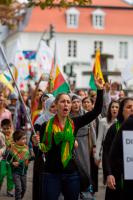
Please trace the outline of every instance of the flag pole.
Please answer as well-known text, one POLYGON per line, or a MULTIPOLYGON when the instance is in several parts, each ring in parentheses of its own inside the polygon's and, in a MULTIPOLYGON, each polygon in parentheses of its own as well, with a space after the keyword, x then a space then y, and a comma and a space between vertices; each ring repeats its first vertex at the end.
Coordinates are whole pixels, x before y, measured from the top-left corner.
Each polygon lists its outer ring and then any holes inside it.
POLYGON ((1 44, 0 43, 0 48, 4 59, 5 61, 10 74, 11 74, 12 79, 14 83, 18 93, 24 107, 25 111, 26 114, 29 121, 31 125, 32 130, 34 135, 36 135, 36 133, 34 127, 32 123, 32 121, 27 111, 26 106, 24 102, 23 98, 18 87, 14 77, 10 68, 10 64, 8 62, 4 49, 3 49, 1 44))
POLYGON ((54 51, 53 60, 51 64, 51 67, 48 81, 48 86, 47 87, 48 93, 52 93, 53 91, 53 80, 54 72, 55 68, 54 70, 55 66, 56 58, 56 42, 54 45, 54 51))

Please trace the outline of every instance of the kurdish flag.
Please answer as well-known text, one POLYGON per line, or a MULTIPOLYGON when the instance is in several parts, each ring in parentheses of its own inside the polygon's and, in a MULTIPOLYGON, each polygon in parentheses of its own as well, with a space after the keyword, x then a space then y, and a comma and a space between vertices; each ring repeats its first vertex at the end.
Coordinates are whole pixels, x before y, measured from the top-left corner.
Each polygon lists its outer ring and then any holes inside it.
POLYGON ((62 73, 61 72, 58 65, 56 66, 56 70, 53 86, 53 95, 55 96, 60 93, 63 92, 67 93, 70 92, 70 89, 68 84, 65 80, 62 73))
POLYGON ((91 74, 90 80, 89 84, 91 89, 93 90, 97 90, 97 88, 95 84, 95 78, 97 78, 97 77, 101 79, 102 79, 103 83, 105 83, 101 69, 100 56, 100 52, 99 48, 96 52, 94 64, 93 71, 91 74))
POLYGON ((68 93, 70 92, 70 88, 68 83, 66 81, 64 77, 62 72, 61 71, 59 66, 61 65, 58 64, 59 62, 57 55, 57 51, 56 46, 55 44, 55 50, 54 61, 53 61, 50 74, 49 83, 50 92, 52 92, 54 96, 58 95, 58 94, 63 92, 68 93))

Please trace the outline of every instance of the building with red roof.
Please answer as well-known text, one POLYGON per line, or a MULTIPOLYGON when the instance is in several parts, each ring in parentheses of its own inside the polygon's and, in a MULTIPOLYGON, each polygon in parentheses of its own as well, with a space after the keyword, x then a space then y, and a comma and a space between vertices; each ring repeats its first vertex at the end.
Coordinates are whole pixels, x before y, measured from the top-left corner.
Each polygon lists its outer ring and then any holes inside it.
MULTIPOLYGON (((133 48, 133 0, 93 0, 92 5, 88 6, 67 8, 61 8, 57 7, 49 9, 42 10, 39 8, 35 8, 33 9, 29 20, 27 25, 24 29, 24 32, 20 32, 19 36, 22 42, 23 50, 37 50, 39 46, 38 45, 43 33, 49 30, 50 25, 54 26, 55 32, 55 38, 53 38, 48 42, 52 49, 54 40, 56 39, 58 45, 59 53, 61 58, 63 69, 68 76, 71 82, 76 81, 76 88, 87 88, 89 85, 89 75, 92 70, 93 66, 94 55, 97 48, 100 48, 101 52, 101 57, 102 69, 105 76, 108 75, 108 79, 116 80, 120 82, 121 78, 120 74, 125 67, 131 63, 133 64, 133 55, 132 57, 133 48)), ((49 34, 45 34, 42 38, 47 39, 48 35, 49 34)), ((128 86, 133 87, 132 81, 128 86)))

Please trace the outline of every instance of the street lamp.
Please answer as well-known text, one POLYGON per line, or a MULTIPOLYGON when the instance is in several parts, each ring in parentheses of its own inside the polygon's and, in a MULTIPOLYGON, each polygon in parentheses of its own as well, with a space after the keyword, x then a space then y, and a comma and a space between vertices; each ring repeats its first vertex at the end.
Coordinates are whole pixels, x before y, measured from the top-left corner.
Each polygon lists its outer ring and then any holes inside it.
POLYGON ((75 81, 76 75, 73 71, 73 63, 66 63, 68 64, 64 65, 64 71, 68 77, 68 81, 70 85, 73 85, 74 84, 75 86, 76 80, 75 81))
POLYGON ((45 41, 48 46, 49 46, 49 44, 50 40, 54 38, 55 34, 55 29, 53 25, 51 23, 49 26, 48 36, 45 40, 43 37, 44 42, 45 41))
POLYGON ((50 39, 54 38, 55 34, 55 29, 53 25, 51 23, 49 27, 50 39))

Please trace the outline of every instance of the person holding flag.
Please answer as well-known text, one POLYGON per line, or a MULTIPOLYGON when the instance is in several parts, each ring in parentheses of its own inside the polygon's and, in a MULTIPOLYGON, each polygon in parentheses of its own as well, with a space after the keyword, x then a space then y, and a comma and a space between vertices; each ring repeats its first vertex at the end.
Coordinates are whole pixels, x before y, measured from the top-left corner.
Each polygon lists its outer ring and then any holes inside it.
POLYGON ((69 95, 65 93, 61 93, 56 96, 55 104, 57 109, 57 114, 53 117, 46 123, 42 124, 42 130, 40 130, 40 136, 32 136, 32 140, 34 145, 38 146, 39 150, 38 155, 40 155, 38 159, 40 163, 41 168, 40 181, 40 193, 39 200, 47 199, 48 200, 57 200, 61 192, 63 193, 65 199, 74 200, 78 200, 79 195, 80 191, 80 176, 77 167, 73 158, 74 141, 78 130, 82 127, 94 120, 100 113, 102 109, 103 99, 103 83, 99 77, 95 77, 95 82, 98 88, 97 97, 96 103, 94 109, 90 112, 85 113, 87 114, 70 119, 69 115, 71 108, 71 99, 69 95), (46 160, 44 163, 42 155, 44 152, 46 160))
POLYGON ((93 99, 95 103, 96 97, 96 92, 97 88, 95 84, 95 78, 98 76, 102 81, 105 86, 103 87, 105 87, 103 99, 103 105, 102 114, 101 112, 102 117, 105 117, 108 110, 108 107, 111 101, 110 88, 111 90, 111 82, 106 82, 106 84, 104 78, 101 68, 101 62, 100 49, 97 49, 95 56, 94 65, 93 70, 90 77, 90 81, 89 83, 91 91, 90 92, 90 97, 91 95, 91 94, 95 94, 93 99))
POLYGON ((91 89, 94 90, 98 89, 97 88, 95 84, 95 76, 96 78, 98 74, 99 77, 103 82, 104 85, 105 83, 103 75, 101 68, 100 54, 100 50, 98 48, 95 55, 94 67, 93 68, 93 72, 91 74, 90 80, 89 84, 91 89))

